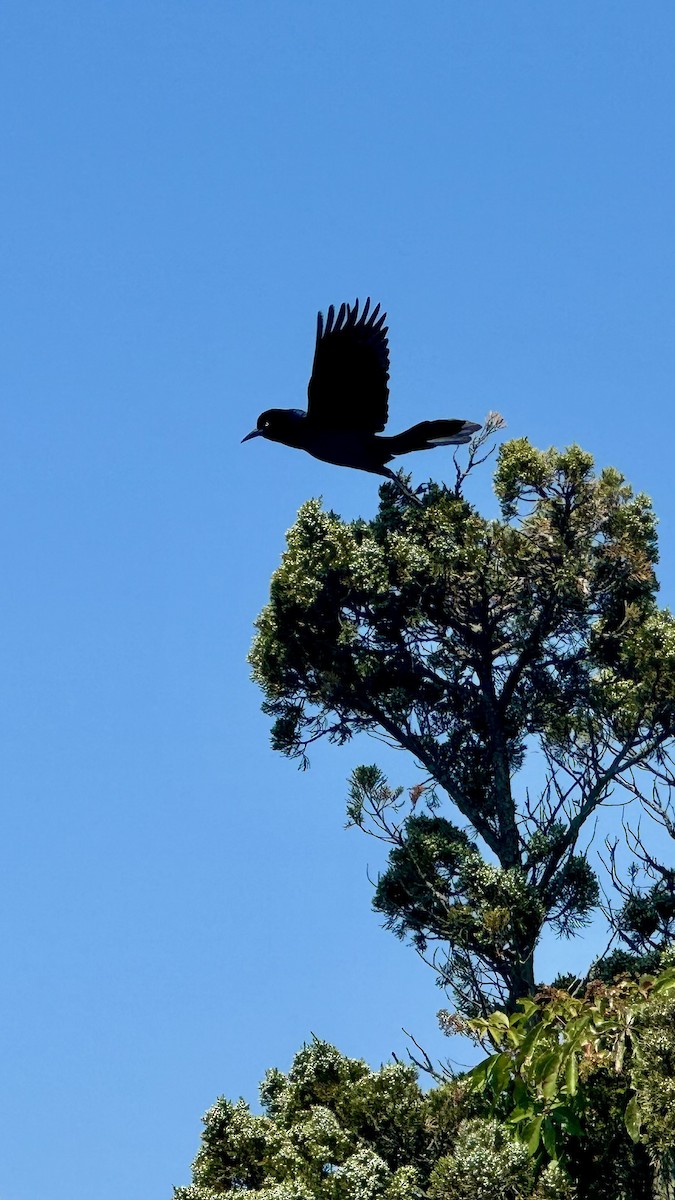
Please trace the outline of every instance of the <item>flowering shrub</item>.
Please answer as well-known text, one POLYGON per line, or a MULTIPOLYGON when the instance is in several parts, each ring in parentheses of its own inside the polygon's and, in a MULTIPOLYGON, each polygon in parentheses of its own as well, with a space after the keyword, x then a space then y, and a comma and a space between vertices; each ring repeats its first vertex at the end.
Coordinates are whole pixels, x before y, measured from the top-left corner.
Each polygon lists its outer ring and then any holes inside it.
POLYGON ((242 1100, 235 1104, 221 1098, 205 1113, 202 1143, 194 1162, 192 1184, 175 1190, 174 1200, 315 1200, 420 1200, 424 1195, 449 1200, 575 1200, 563 1170, 540 1167, 507 1124, 470 1113, 477 1100, 458 1079, 424 1092, 418 1085, 415 1068, 397 1063, 372 1071, 364 1062, 343 1056, 333 1047, 316 1039, 298 1053, 287 1075, 275 1069, 268 1072, 260 1088, 263 1114, 253 1114, 242 1100))
POLYGON ((428 1195, 436 1200, 524 1200, 532 1194, 533 1172, 532 1161, 525 1146, 514 1139, 508 1127, 493 1119, 476 1118, 461 1124, 453 1153, 440 1159, 432 1171, 428 1195))

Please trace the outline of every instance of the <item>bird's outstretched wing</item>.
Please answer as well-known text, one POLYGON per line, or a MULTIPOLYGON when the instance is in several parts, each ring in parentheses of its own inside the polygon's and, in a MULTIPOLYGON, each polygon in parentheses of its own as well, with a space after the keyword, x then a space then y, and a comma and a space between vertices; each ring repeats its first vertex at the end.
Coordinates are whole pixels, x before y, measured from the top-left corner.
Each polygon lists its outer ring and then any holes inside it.
POLYGON ((389 355, 387 338, 386 313, 380 313, 379 303, 369 315, 370 303, 369 297, 360 316, 358 299, 353 306, 343 303, 336 316, 334 307, 330 305, 324 322, 322 313, 318 314, 316 349, 308 393, 309 400, 308 415, 312 423, 321 428, 375 433, 384 430, 388 414, 389 355))

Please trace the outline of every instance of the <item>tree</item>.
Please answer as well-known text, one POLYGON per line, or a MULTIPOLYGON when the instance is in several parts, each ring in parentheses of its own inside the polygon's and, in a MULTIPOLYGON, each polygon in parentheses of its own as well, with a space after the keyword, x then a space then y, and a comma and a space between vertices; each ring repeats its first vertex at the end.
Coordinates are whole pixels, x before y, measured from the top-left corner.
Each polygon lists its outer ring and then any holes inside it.
MULTIPOLYGON (((632 970, 646 972, 655 970, 664 951, 671 947, 675 939, 675 869, 662 861, 662 850, 657 854, 649 848, 639 825, 635 828, 624 822, 624 843, 634 857, 627 871, 620 866, 618 856, 621 841, 616 837, 606 840, 609 857, 609 870, 612 882, 621 902, 618 909, 609 903, 607 911, 610 922, 619 939, 620 945, 601 966, 606 978, 611 978, 610 972, 632 970)), ((662 831, 666 832, 670 840, 675 840, 675 813, 669 796, 664 798, 661 793, 665 779, 664 772, 660 769, 651 781, 651 794, 644 792, 644 784, 633 781, 632 788, 641 801, 641 812, 649 814, 661 834, 658 840, 662 842, 662 831)), ((664 761, 668 756, 664 748, 661 757, 664 761)))
POLYGON ((339 744, 365 731, 409 752, 425 776, 407 795, 374 766, 359 768, 351 778, 348 819, 389 846, 388 864, 377 885, 374 903, 392 930, 429 958, 465 1013, 486 1013, 497 1003, 514 1012, 517 1000, 535 990, 534 951, 545 928, 567 937, 586 923, 599 901, 598 880, 579 843, 589 821, 617 787, 637 788, 648 775, 675 782, 667 751, 675 731, 675 619, 657 604, 655 517, 648 497, 633 492, 618 470, 594 472, 592 457, 577 447, 539 452, 524 438, 502 445, 493 484, 502 511, 498 520, 483 517, 462 493, 467 471, 459 471, 454 489, 429 483, 420 506, 411 504, 393 484, 382 485, 376 518, 346 523, 313 499, 301 507, 258 625, 250 661, 272 718, 272 745, 306 764, 309 745, 323 736, 339 744))
POLYGON ((259 1090, 264 1113, 255 1115, 242 1100, 235 1105, 222 1097, 205 1113, 202 1143, 193 1165, 193 1182, 174 1191, 174 1200, 223 1200, 248 1194, 261 1200, 417 1200, 425 1194, 440 1200, 571 1200, 574 1194, 566 1176, 552 1164, 535 1168, 526 1150, 508 1128, 487 1117, 475 1118, 464 1100, 461 1086, 450 1082, 425 1094, 418 1085, 414 1068, 398 1063, 371 1070, 363 1061, 346 1058, 328 1043, 315 1039, 297 1054, 287 1075, 275 1069, 269 1070, 259 1090))
POLYGON ((243 1101, 235 1105, 221 1097, 205 1115, 202 1144, 193 1165, 193 1184, 175 1191, 175 1200, 211 1200, 247 1192, 272 1200, 311 1200, 315 1197, 338 1200, 418 1200, 420 1181, 428 1176, 434 1158, 450 1146, 448 1131, 434 1130, 431 1119, 439 1104, 426 1098, 417 1084, 414 1067, 390 1063, 374 1072, 363 1061, 346 1058, 328 1043, 315 1039, 297 1054, 287 1075, 276 1069, 269 1070, 259 1090, 264 1113, 255 1116, 243 1101))
POLYGON ((649 1153, 658 1174, 671 1173, 675 1126, 672 1114, 675 993, 675 969, 668 966, 656 976, 621 976, 610 986, 597 979, 588 984, 582 996, 545 986, 534 998, 522 998, 510 1017, 498 1010, 486 1018, 461 1019, 455 1014, 440 1014, 452 1032, 465 1032, 493 1052, 463 1077, 463 1084, 481 1093, 490 1102, 490 1111, 511 1126, 533 1156, 576 1163, 576 1175, 589 1176, 590 1156, 600 1166, 594 1189, 609 1197, 623 1189, 611 1190, 609 1163, 624 1158, 623 1173, 634 1176, 626 1190, 630 1198, 649 1193, 644 1166, 627 1152, 626 1134, 649 1153), (604 1129, 600 1140, 594 1136, 600 1122, 604 1129), (607 1152, 611 1135, 615 1147, 607 1152))
POLYGON ((455 1017, 453 1021, 491 1053, 464 1076, 449 1078, 425 1092, 420 1088, 414 1067, 394 1062, 373 1070, 364 1062, 341 1055, 333 1046, 316 1038, 298 1052, 288 1073, 270 1069, 260 1086, 261 1114, 221 1097, 205 1114, 201 1145, 194 1161, 191 1185, 175 1189, 175 1200, 224 1200, 245 1195, 262 1200, 472 1200, 668 1200, 675 1178, 675 968, 669 967, 657 977, 624 978, 608 986, 595 980, 580 997, 549 987, 532 999, 521 1000, 510 1018, 502 1012, 468 1020, 455 1017))

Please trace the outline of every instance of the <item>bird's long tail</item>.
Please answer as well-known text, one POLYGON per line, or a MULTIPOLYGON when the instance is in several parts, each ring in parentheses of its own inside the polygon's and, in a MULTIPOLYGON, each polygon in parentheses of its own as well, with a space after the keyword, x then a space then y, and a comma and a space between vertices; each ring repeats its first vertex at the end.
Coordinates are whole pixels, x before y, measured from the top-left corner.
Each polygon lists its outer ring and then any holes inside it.
POLYGON ((482 427, 478 424, 468 421, 447 419, 421 422, 397 435, 386 438, 387 447, 392 455, 399 455, 413 451, 427 449, 447 445, 459 445, 468 443, 475 432, 482 427))

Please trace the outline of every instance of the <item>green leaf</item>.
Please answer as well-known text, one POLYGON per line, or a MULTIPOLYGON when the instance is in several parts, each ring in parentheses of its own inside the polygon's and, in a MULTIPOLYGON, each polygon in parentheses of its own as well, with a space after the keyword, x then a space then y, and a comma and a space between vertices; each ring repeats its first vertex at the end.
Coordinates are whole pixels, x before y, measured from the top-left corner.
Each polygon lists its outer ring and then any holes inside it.
POLYGON ((614 1066, 615 1073, 619 1074, 622 1070, 626 1047, 626 1034, 624 1030, 618 1036, 615 1047, 614 1066))
POLYGON ((518 1058, 519 1062, 524 1062, 530 1054, 541 1038, 546 1032, 544 1025, 540 1023, 533 1028, 527 1035, 523 1041, 518 1051, 518 1058))
POLYGON ((583 1127, 575 1113, 566 1108, 560 1108, 555 1115, 562 1129, 570 1135, 579 1137, 584 1135, 584 1131, 583 1127))
POLYGON ((675 989, 675 967, 670 967, 660 974, 657 978, 652 988, 651 995, 656 995, 662 992, 667 992, 675 989))
POLYGON ((586 1043, 588 1039, 588 1032, 591 1021, 591 1013, 588 1012, 570 1021, 567 1025, 565 1033, 566 1043, 576 1049, 578 1049, 586 1043))
POLYGON ((505 1033, 509 1030, 510 1026, 509 1020, 505 1013, 498 1011, 494 1011, 486 1020, 488 1033, 498 1041, 502 1039, 505 1033))
POLYGON ((496 1053, 480 1062, 463 1076, 463 1082, 468 1084, 473 1088, 484 1090, 487 1085, 496 1061, 501 1057, 501 1053, 496 1053))
POLYGON ((526 1018, 530 1018, 535 1014, 539 1012, 539 1005, 530 999, 526 997, 518 1000, 518 1004, 526 1018))
POLYGON ((578 1085, 578 1064, 576 1055, 573 1051, 569 1057, 567 1062, 565 1074, 565 1083, 568 1096, 576 1095, 578 1085))
POLYGON ((562 1054, 558 1054, 552 1064, 549 1072, 542 1082, 542 1092, 544 1099, 549 1100, 553 1099, 558 1090, 558 1080, 561 1063, 562 1054))
POLYGON ((538 1084, 545 1099, 552 1099, 557 1089, 558 1075, 562 1061, 563 1050, 548 1052, 536 1063, 534 1074, 535 1080, 538 1084))
POLYGON ((637 1095, 634 1095, 629 1101, 624 1114, 624 1121, 626 1129, 633 1142, 636 1143, 639 1141, 641 1120, 638 1106, 637 1095))
POLYGON ((518 1106, 506 1119, 507 1124, 517 1124, 525 1120, 530 1120, 534 1117, 535 1111, 532 1105, 527 1106, 529 1107, 518 1106))
POLYGON ((558 1157, 557 1142, 557 1135, 555 1127, 549 1118, 545 1118, 542 1127, 542 1139, 546 1150, 550 1158, 556 1161, 558 1157))
POLYGON ((541 1128, 543 1120, 543 1114, 538 1116, 524 1126, 519 1139, 524 1142, 530 1155, 534 1155, 537 1151, 541 1140, 541 1128))
POLYGON ((506 1088, 510 1080, 512 1066, 512 1062, 508 1053, 501 1053, 497 1057, 491 1069, 490 1078, 492 1085, 497 1093, 503 1092, 506 1088))

